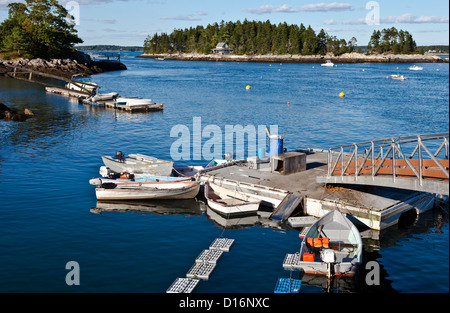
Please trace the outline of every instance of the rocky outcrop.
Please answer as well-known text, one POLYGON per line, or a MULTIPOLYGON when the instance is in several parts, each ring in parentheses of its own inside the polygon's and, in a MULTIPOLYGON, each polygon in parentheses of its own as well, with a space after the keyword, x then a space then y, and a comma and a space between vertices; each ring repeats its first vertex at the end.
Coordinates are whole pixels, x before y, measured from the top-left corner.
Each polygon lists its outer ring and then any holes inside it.
POLYGON ((193 53, 187 54, 144 54, 138 57, 145 58, 149 58, 171 60, 202 61, 240 62, 262 62, 285 63, 323 63, 326 59, 336 63, 434 63, 445 62, 439 56, 414 54, 410 55, 383 54, 377 55, 367 55, 359 53, 347 53, 339 56, 329 55, 324 56, 318 55, 307 56, 301 55, 224 55, 210 54, 208 55, 193 53))
POLYGON ((47 60, 38 58, 29 60, 27 59, 5 60, 0 59, 0 74, 4 74, 11 71, 11 69, 1 65, 5 64, 22 67, 49 74, 65 77, 70 77, 75 74, 89 74, 87 75, 97 74, 110 71, 125 70, 127 69, 123 63, 112 61, 93 61, 88 54, 78 53, 69 58, 63 59, 51 59, 47 60))
POLYGON ((0 119, 10 120, 15 121, 24 121, 29 118, 35 115, 31 110, 26 108, 23 112, 19 112, 15 110, 8 107, 2 103, 0 103, 0 119))

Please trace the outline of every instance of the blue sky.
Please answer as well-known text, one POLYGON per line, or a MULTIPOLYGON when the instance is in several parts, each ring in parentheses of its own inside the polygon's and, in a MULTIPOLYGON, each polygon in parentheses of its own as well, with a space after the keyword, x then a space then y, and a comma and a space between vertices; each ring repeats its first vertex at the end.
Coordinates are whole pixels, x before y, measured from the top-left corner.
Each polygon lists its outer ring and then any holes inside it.
MULTIPOLYGON (((270 20, 273 25, 282 22, 309 25, 318 32, 322 28, 329 34, 348 40, 355 36, 358 45, 367 45, 373 30, 394 27, 408 31, 412 34, 418 45, 449 44, 449 4, 447 0, 424 0, 334 1, 312 1, 266 0, 262 1, 252 0, 243 1, 239 0, 214 1, 196 0, 82 0, 76 1, 60 0, 78 19, 77 31, 86 45, 104 44, 121 45, 142 45, 147 35, 163 32, 169 33, 178 28, 186 28, 210 24, 221 21, 270 20)), ((16 1, 0 0, 0 20, 7 18, 7 4, 16 1)))

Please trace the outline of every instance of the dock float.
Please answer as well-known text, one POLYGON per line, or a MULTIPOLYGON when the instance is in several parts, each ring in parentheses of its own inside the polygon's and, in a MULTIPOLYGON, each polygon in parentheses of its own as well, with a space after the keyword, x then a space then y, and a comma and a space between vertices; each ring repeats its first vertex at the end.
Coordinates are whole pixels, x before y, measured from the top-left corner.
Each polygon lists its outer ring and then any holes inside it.
POLYGON ((191 293, 198 284, 200 280, 208 280, 211 274, 215 268, 219 259, 220 259, 224 252, 229 252, 229 251, 235 240, 227 238, 216 238, 210 246, 210 248, 202 251, 195 260, 195 262, 186 274, 186 278, 177 278, 166 291, 166 293, 191 293))
POLYGON ((202 184, 209 181, 229 189, 239 191, 262 200, 262 205, 274 210, 272 221, 276 223, 288 222, 290 214, 300 210, 303 215, 312 216, 319 218, 332 210, 340 210, 355 219, 352 220, 371 229, 380 231, 398 223, 401 215, 412 210, 419 214, 432 208, 439 199, 437 195, 411 190, 385 187, 367 186, 336 186, 317 182, 317 178, 326 175, 328 170, 328 151, 317 149, 303 149, 306 156, 306 166, 298 172, 282 174, 286 172, 274 167, 259 169, 251 168, 248 162, 234 162, 227 166, 217 166, 199 172, 196 177, 202 184), (277 212, 279 207, 284 202, 286 207, 277 212), (298 208, 294 208, 298 204, 298 208))
POLYGON ((45 87, 46 93, 50 93, 67 97, 73 98, 77 98, 79 103, 96 107, 101 107, 108 108, 130 112, 144 112, 161 111, 164 109, 164 105, 160 103, 146 103, 142 101, 138 98, 124 98, 129 100, 125 102, 121 101, 116 101, 116 99, 100 100, 93 101, 92 94, 82 91, 50 86, 45 87))
POLYGON ((216 265, 217 264, 203 263, 198 263, 196 262, 190 269, 187 273, 185 277, 199 279, 208 280, 216 265))
POLYGON ((222 238, 218 238, 214 240, 214 242, 210 245, 210 249, 213 250, 220 250, 228 253, 235 240, 233 239, 222 238))
POLYGON ((299 293, 301 286, 302 280, 295 279, 289 278, 279 278, 276 285, 274 292, 275 293, 299 293))
POLYGON ((286 254, 286 255, 283 262, 283 268, 286 270, 300 270, 300 254, 298 253, 294 253, 296 254, 286 254))
POLYGON ((216 264, 222 255, 224 251, 220 250, 211 250, 205 249, 207 250, 203 250, 201 254, 196 258, 195 262, 197 263, 201 263, 216 264))
POLYGON ((117 110, 121 110, 131 112, 143 112, 158 111, 162 111, 164 107, 162 103, 144 104, 135 105, 131 104, 126 104, 118 103, 112 100, 102 101, 92 101, 88 98, 81 101, 83 102, 81 103, 92 106, 109 108, 117 110))
POLYGON ((51 87, 45 87, 46 92, 63 96, 75 98, 85 97, 89 95, 88 93, 81 91, 74 90, 65 88, 51 87))
POLYGON ((166 293, 191 293, 195 288, 198 284, 200 280, 191 278, 177 278, 167 290, 166 293))

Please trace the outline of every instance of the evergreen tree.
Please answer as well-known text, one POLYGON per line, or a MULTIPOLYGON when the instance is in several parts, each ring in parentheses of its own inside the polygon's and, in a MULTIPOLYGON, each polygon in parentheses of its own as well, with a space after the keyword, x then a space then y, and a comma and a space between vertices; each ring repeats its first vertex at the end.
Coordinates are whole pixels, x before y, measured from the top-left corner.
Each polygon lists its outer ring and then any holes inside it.
POLYGON ((55 0, 26 0, 25 4, 21 3, 12 3, 8 5, 9 9, 8 18, 0 24, 0 30, 1 36, 0 47, 3 52, 9 53, 17 51, 17 56, 26 55, 30 57, 39 57, 43 58, 56 57, 65 57, 72 52, 75 44, 84 42, 78 36, 73 24, 68 19, 69 15, 67 10, 55 0))
POLYGON ((394 27, 381 30, 375 30, 372 35, 369 42, 368 49, 370 53, 405 53, 405 54, 418 52, 417 50, 417 46, 411 34, 407 31, 402 30, 398 30, 394 27))
POLYGON ((269 20, 264 22, 258 21, 245 21, 215 23, 204 28, 200 26, 183 30, 177 29, 168 35, 169 42, 162 43, 167 37, 156 34, 152 37, 148 36, 144 43, 144 53, 155 53, 200 52, 206 54, 211 53, 211 49, 216 46, 218 42, 226 42, 233 49, 235 54, 266 54, 271 53, 280 55, 287 54, 303 54, 308 55, 319 54, 324 55, 328 52, 341 53, 352 51, 356 38, 350 40, 348 46, 345 40, 334 37, 329 37, 323 29, 317 36, 311 26, 306 27, 302 24, 298 25, 289 25, 285 22, 277 25, 272 25, 269 20))

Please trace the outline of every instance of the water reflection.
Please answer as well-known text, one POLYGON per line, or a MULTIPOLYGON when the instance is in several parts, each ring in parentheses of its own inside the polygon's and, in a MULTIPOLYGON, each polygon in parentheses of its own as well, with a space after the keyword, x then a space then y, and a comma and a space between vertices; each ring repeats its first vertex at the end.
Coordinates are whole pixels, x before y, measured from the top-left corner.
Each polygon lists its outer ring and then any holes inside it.
POLYGON ((145 213, 149 213, 161 215, 176 215, 180 214, 187 215, 202 215, 199 202, 195 199, 177 200, 178 201, 169 200, 161 200, 139 201, 98 201, 95 207, 90 209, 91 213, 99 214, 103 212, 124 212, 145 213))

